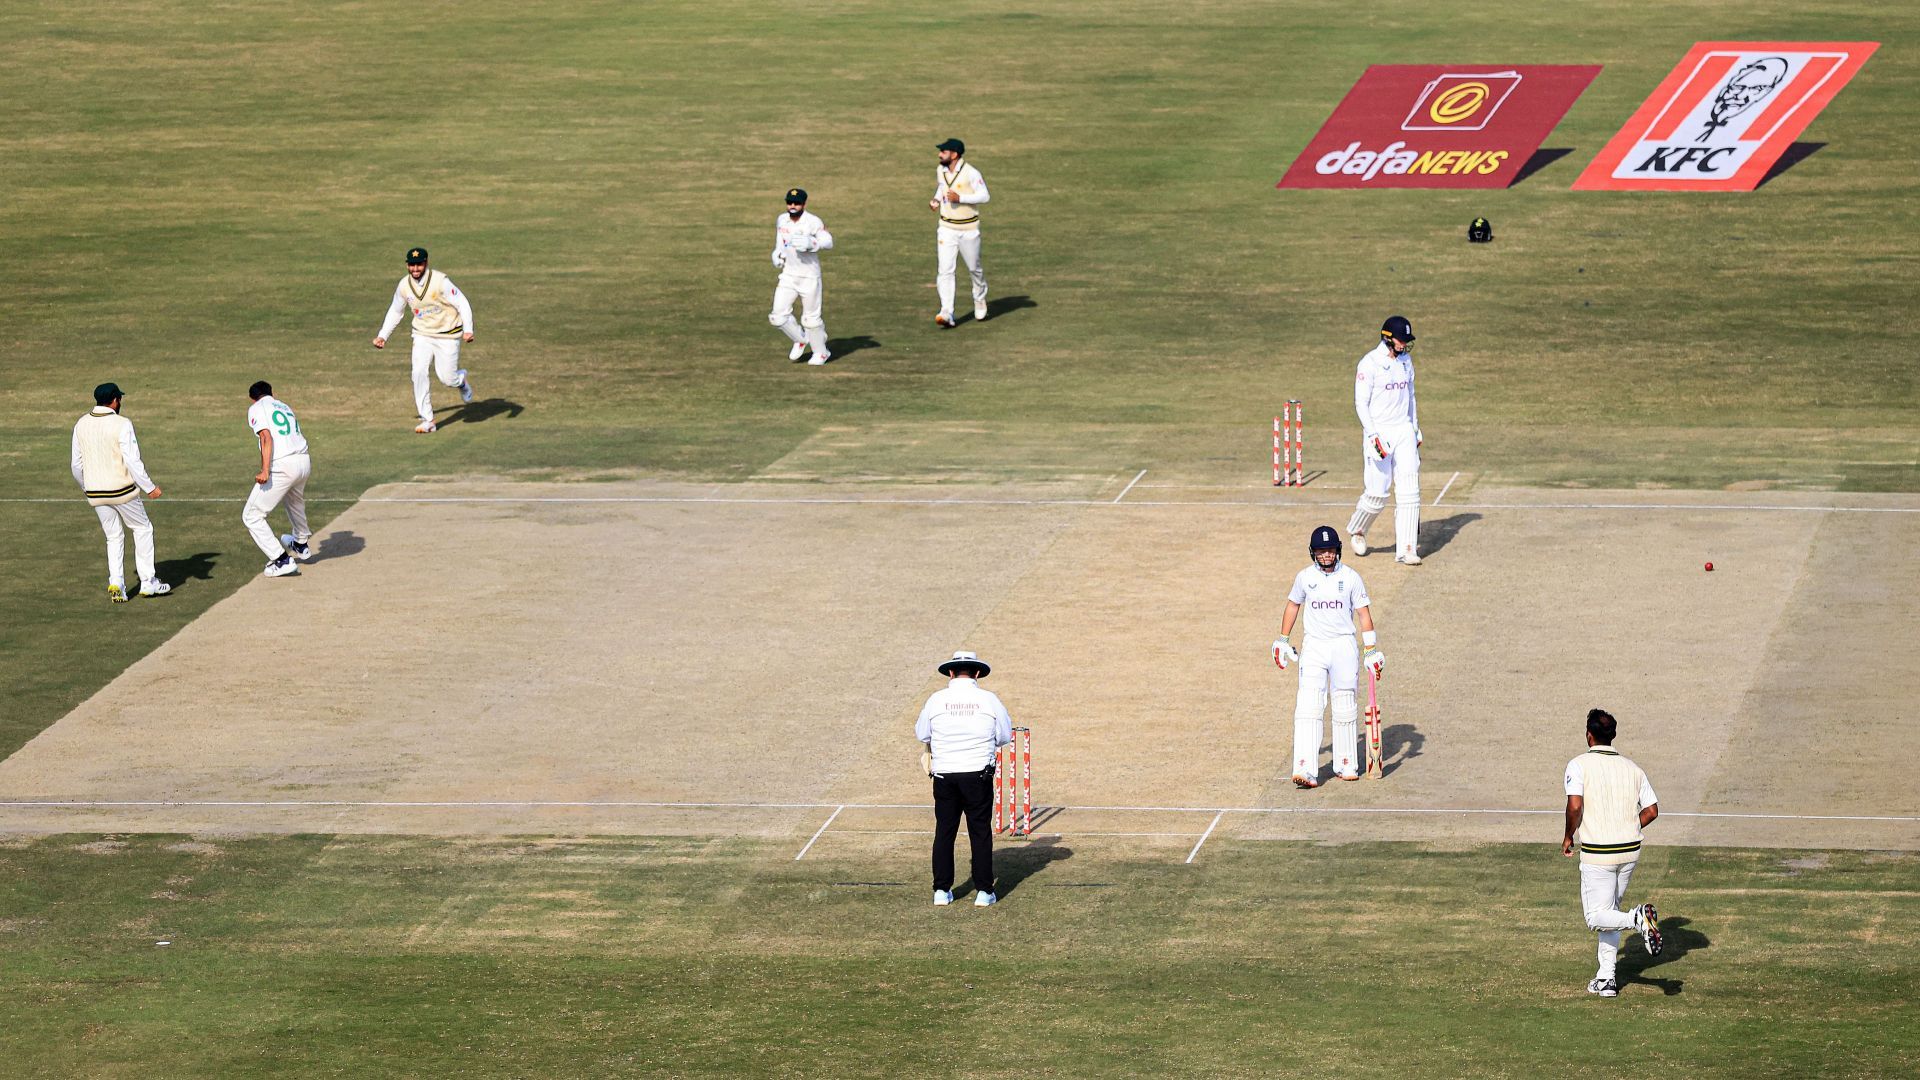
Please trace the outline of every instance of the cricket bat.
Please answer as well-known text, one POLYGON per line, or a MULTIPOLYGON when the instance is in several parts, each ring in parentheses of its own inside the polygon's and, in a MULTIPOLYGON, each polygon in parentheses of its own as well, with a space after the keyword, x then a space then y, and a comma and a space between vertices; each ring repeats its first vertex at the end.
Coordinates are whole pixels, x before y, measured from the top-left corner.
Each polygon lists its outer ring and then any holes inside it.
POLYGON ((1383 777, 1383 760, 1381 737, 1381 713, 1377 699, 1377 674, 1370 668, 1368 673, 1369 691, 1369 700, 1366 712, 1367 758, 1367 776, 1378 779, 1383 777))

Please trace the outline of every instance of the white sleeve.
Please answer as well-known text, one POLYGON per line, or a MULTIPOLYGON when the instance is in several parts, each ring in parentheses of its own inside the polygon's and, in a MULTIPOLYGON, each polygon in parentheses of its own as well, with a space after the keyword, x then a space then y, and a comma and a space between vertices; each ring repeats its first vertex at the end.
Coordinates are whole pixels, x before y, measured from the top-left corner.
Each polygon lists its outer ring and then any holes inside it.
POLYGON ((448 278, 445 282, 448 296, 454 303, 461 316, 464 332, 470 334, 474 332, 474 320, 472 308, 465 294, 448 278))
POLYGON ((1364 357, 1357 369, 1355 387, 1355 409, 1365 435, 1371 437, 1374 433, 1373 423, 1370 412, 1371 382, 1367 371, 1368 361, 1364 357))
POLYGON ((84 461, 80 444, 78 426, 76 425, 72 438, 71 461, 71 471, 76 483, 81 485, 84 490, 84 461))
POLYGON ((1305 591, 1301 584, 1300 576, 1296 575, 1288 595, 1288 601, 1297 604, 1304 604, 1306 600, 1305 591))
POLYGON ((1356 610, 1362 608, 1370 608, 1370 596, 1364 584, 1364 580, 1359 577, 1356 572, 1354 577, 1355 585, 1352 602, 1353 606, 1356 610))
POLYGON ((1643 770, 1639 793, 1639 806, 1643 808, 1657 804, 1658 798, 1643 770))
POLYGON ((995 706, 994 729, 994 743, 995 747, 1009 745, 1012 741, 1010 714, 996 694, 994 698, 995 706))
POLYGON ((133 427, 130 423, 123 427, 120 442, 124 463, 129 473, 143 492, 151 492, 156 486, 148 475, 141 458, 133 427))
POLYGON ((1417 433, 1419 427, 1417 408, 1417 397, 1415 391, 1415 378, 1413 366, 1410 362, 1408 368, 1408 399, 1409 419, 1417 433))
POLYGON ((393 298, 383 324, 379 332, 376 336, 384 340, 389 339, 408 309, 402 285, 396 285, 393 298))
POLYGON ((1568 763, 1564 779, 1565 793, 1569 796, 1583 796, 1584 790, 1584 777, 1583 762, 1581 758, 1575 758, 1568 763))
POLYGON ((830 232, 823 226, 812 235, 815 242, 815 251, 824 251, 833 248, 833 238, 830 232))
POLYGON ((960 196, 960 203, 968 205, 984 204, 990 201, 990 194, 980 174, 974 169, 972 179, 974 183, 975 191, 971 193, 965 193, 960 196))
POLYGON ((938 711, 934 706, 936 698, 930 698, 919 714, 915 726, 915 735, 919 741, 930 744, 931 738, 931 720, 938 711))

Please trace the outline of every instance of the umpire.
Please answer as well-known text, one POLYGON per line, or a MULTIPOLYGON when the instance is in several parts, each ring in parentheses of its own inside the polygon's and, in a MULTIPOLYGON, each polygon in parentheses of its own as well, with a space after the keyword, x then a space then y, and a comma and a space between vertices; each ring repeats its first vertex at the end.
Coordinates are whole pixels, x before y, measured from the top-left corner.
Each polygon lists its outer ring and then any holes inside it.
POLYGON ((998 696, 977 685, 992 669, 973 652, 959 651, 937 669, 950 680, 948 686, 932 694, 916 721, 916 736, 928 749, 921 759, 931 778, 936 822, 932 858, 934 906, 948 906, 953 900, 955 838, 963 811, 967 820, 976 906, 987 907, 997 902, 993 865, 991 816, 993 778, 997 748, 1012 742, 1010 715, 998 696))

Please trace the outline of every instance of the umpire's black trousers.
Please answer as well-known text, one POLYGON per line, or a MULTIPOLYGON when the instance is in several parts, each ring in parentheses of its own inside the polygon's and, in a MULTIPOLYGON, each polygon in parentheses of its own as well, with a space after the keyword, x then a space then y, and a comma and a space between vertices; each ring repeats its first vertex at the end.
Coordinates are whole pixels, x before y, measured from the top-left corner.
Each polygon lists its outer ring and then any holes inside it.
POLYGON ((995 892, 992 845, 993 770, 991 766, 976 773, 935 775, 932 784, 936 823, 932 851, 933 884, 936 890, 952 891, 955 873, 954 850, 959 823, 963 813, 966 817, 971 853, 971 873, 975 890, 982 892, 995 892))

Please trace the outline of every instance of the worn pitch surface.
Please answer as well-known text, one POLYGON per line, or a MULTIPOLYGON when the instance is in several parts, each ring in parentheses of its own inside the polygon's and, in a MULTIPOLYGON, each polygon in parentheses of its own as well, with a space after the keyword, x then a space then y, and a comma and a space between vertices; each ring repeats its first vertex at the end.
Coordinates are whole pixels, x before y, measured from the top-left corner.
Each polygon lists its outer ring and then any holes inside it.
POLYGON ((1900 772, 1873 763, 1912 723, 1914 655, 1890 647, 1920 596, 1920 515, 1895 496, 1501 491, 1466 484, 1424 516, 1428 563, 1411 569, 1378 554, 1354 561, 1371 589, 1385 653, 1386 778, 1298 792, 1286 780, 1294 681, 1268 658, 1285 592, 1315 523, 1343 525, 1351 492, 1315 485, 1298 492, 1140 484, 1074 479, 1030 487, 949 485, 413 484, 383 486, 332 523, 320 558, 295 578, 251 582, 0 765, 0 831, 370 831, 438 834, 744 832, 807 838, 841 805, 825 844, 874 842, 924 829, 926 793, 910 725, 949 650, 973 647, 997 665, 989 683, 1035 733, 1036 800, 1044 832, 1187 849, 1202 832, 1245 838, 1512 840, 1556 837, 1561 764, 1580 749, 1580 717, 1597 703, 1622 718, 1621 748, 1648 768, 1662 799, 1662 843, 1920 848, 1900 772))

